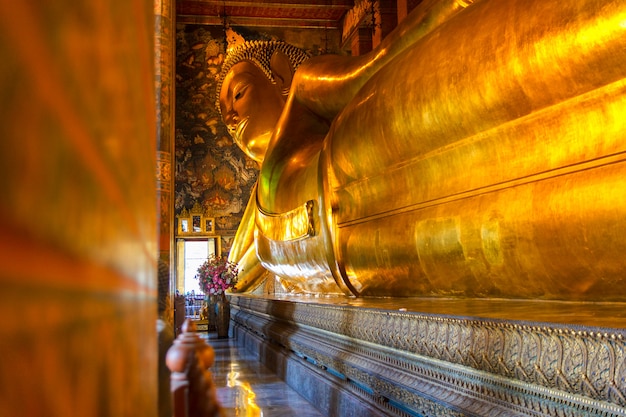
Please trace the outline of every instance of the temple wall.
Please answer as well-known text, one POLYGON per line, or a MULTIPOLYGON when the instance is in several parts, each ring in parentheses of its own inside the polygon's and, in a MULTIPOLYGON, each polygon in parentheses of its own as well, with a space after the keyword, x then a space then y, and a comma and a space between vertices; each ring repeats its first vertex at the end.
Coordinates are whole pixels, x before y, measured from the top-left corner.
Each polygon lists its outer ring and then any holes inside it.
POLYGON ((256 163, 250 159, 237 147, 228 134, 215 105, 216 74, 219 74, 224 57, 224 33, 222 28, 179 23, 176 27, 175 88, 176 92, 174 162, 173 170, 174 182, 174 204, 175 230, 181 230, 179 216, 186 216, 193 210, 215 221, 213 234, 221 239, 220 246, 226 256, 231 244, 258 173, 256 163))
POLYGON ((0 114, 0 303, 0 356, 3 362, 0 377, 0 416, 153 416, 157 414, 156 276, 157 240, 155 157, 155 90, 153 70, 154 6, 152 1, 77 2, 64 0, 55 2, 0 2, 0 96, 4 105, 0 114))

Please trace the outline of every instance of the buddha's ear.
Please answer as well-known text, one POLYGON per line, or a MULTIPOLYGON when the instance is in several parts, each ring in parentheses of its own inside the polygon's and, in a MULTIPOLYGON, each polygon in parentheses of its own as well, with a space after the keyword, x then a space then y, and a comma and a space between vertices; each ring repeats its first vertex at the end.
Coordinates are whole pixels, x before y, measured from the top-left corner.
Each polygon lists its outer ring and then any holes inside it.
POLYGON ((295 72, 287 55, 281 51, 277 50, 273 54, 270 60, 270 67, 278 88, 284 95, 288 94, 290 88, 294 73, 295 72))

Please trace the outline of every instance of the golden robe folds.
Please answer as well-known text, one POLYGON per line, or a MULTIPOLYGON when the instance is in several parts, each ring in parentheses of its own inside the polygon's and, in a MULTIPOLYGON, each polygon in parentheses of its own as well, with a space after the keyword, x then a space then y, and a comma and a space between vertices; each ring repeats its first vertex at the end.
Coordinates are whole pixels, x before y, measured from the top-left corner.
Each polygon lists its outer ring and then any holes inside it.
MULTIPOLYGON (((259 179, 256 249, 263 266, 302 292, 342 292, 370 296, 448 296, 626 301, 626 2, 601 0, 482 0, 440 18, 426 19, 410 28, 400 27, 376 54, 394 56, 372 70, 366 62, 353 73, 370 71, 346 103, 340 95, 324 103, 315 96, 345 76, 331 77, 308 62, 290 97, 333 122, 318 150, 291 154, 278 144, 271 144, 259 179), (289 228, 271 216, 296 219, 302 235, 289 237, 273 228, 289 228), (300 155, 297 167, 278 161, 300 155), (432 20, 439 23, 425 33, 417 33, 432 20)), ((428 15, 421 6, 413 14, 428 15)))

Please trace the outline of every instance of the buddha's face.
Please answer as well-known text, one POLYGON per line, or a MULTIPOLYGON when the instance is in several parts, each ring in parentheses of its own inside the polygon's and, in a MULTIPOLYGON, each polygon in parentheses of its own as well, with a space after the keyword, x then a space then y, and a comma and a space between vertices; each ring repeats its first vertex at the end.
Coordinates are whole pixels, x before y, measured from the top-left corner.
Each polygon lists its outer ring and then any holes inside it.
POLYGON ((272 83, 256 64, 248 61, 243 61, 234 65, 227 74, 223 81, 219 99, 222 117, 231 135, 240 148, 253 159, 259 162, 263 161, 268 146, 269 140, 283 109, 285 102, 284 98, 276 85, 272 83))

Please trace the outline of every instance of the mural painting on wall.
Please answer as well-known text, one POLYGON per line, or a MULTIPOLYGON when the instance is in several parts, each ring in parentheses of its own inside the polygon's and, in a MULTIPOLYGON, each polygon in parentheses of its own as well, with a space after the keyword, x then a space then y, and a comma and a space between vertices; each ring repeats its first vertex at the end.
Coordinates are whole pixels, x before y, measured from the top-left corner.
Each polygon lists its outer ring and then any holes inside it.
MULTIPOLYGON (((215 92, 225 53, 226 42, 231 46, 250 40, 285 40, 275 34, 258 32, 244 27, 230 28, 191 24, 178 24, 176 30, 176 50, 175 161, 175 184, 174 217, 179 216, 185 210, 190 211, 197 203, 204 211, 205 217, 215 219, 214 234, 220 235, 222 254, 227 255, 258 175, 258 165, 241 151, 228 134, 215 105, 215 92)), ((324 52, 316 43, 317 39, 312 37, 308 46, 297 44, 313 56, 324 52)))
POLYGON ((230 252, 234 239, 235 235, 222 235, 221 238, 221 246, 222 256, 227 256, 230 252))
POLYGON ((234 235, 258 175, 258 166, 239 149, 229 136, 215 105, 215 90, 224 57, 224 33, 223 28, 181 24, 177 26, 176 41, 176 126, 175 149, 175 215, 179 215, 183 209, 189 210, 198 202, 207 217, 215 218, 215 234, 234 235))

